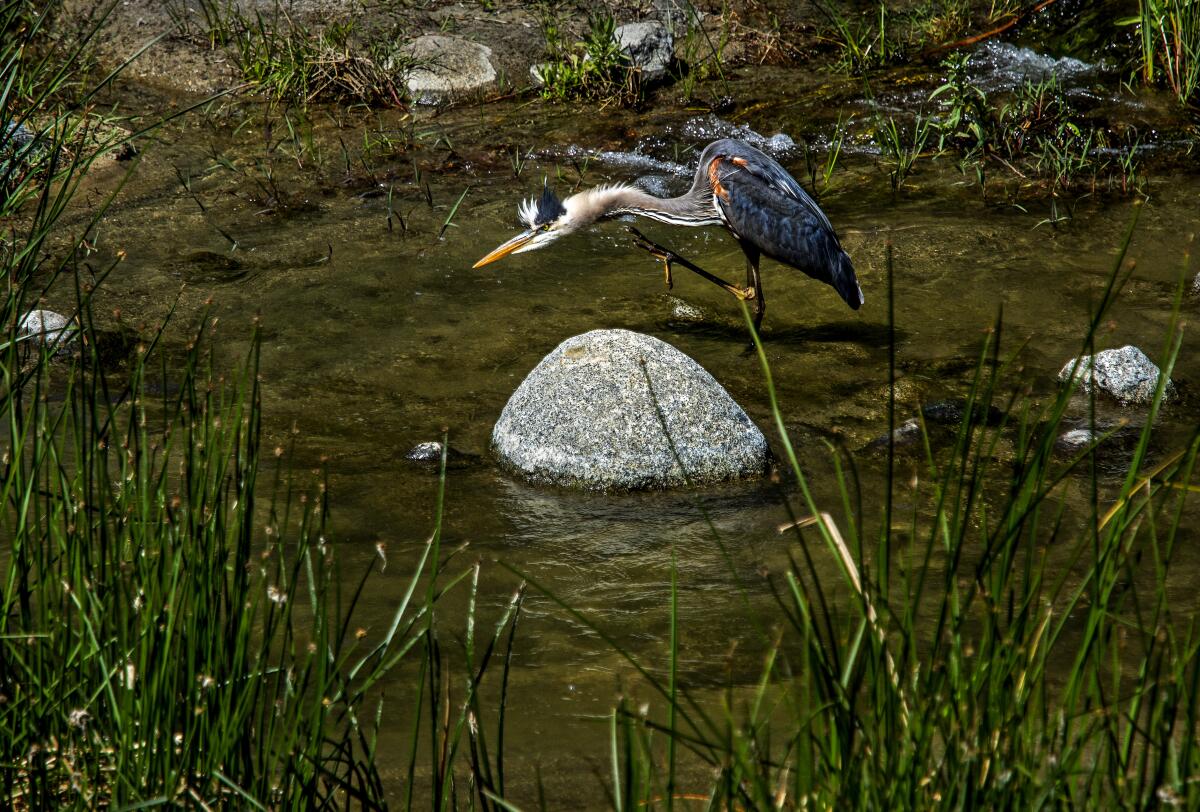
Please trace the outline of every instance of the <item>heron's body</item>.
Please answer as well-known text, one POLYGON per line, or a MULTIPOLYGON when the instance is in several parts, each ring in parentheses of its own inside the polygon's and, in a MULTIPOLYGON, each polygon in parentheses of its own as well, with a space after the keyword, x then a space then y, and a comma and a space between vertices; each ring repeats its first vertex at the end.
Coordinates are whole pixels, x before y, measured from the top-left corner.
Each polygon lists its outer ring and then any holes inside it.
POLYGON ((691 189, 677 198, 658 198, 629 185, 601 186, 572 196, 561 202, 547 188, 540 199, 521 205, 520 214, 530 230, 512 239, 479 261, 477 267, 509 254, 539 248, 556 238, 600 219, 629 213, 671 224, 685 226, 724 226, 738 239, 747 259, 747 286, 741 289, 704 274, 735 294, 754 303, 756 328, 766 308, 758 268, 762 254, 834 287, 851 309, 859 309, 864 299, 851 262, 826 216, 796 181, 777 161, 751 146, 735 139, 723 139, 710 144, 702 151, 691 189))

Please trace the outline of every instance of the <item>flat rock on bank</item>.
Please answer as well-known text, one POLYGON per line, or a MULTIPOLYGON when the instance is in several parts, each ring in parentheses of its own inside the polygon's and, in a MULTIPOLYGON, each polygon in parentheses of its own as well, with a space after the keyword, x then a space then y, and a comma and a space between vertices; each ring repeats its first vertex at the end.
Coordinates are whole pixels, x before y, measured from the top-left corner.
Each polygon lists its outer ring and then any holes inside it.
POLYGON ((492 445, 503 463, 537 482, 597 489, 633 490, 714 482, 762 475, 769 463, 769 448, 761 432, 712 376, 688 356, 656 338, 624 330, 598 330, 567 339, 541 361, 510 398, 493 430, 492 445))
POLYGON ((475 96, 493 87, 496 81, 497 73, 491 62, 492 50, 488 47, 460 37, 440 35, 425 35, 413 40, 408 47, 409 54, 423 63, 422 67, 412 70, 407 79, 407 88, 413 100, 419 104, 436 104, 453 99, 475 96))

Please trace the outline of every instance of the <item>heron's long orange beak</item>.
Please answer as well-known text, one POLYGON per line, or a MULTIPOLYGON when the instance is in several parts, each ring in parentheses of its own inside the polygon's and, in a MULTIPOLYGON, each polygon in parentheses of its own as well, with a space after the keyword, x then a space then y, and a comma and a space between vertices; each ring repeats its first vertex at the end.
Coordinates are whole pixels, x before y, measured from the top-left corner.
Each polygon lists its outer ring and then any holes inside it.
POLYGON ((537 232, 530 230, 522 233, 504 243, 489 253, 472 266, 476 269, 500 259, 517 250, 528 243, 533 239, 537 232))

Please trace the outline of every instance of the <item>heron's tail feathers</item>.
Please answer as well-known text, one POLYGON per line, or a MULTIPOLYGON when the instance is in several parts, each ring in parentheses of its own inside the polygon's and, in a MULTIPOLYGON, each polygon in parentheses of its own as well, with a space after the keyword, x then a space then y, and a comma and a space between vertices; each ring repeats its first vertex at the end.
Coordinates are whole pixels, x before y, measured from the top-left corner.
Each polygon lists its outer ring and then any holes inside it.
POLYGON ((864 303, 865 299, 856 277, 855 271, 850 259, 846 253, 839 251, 840 256, 832 269, 830 282, 844 301, 854 310, 858 310, 864 303))

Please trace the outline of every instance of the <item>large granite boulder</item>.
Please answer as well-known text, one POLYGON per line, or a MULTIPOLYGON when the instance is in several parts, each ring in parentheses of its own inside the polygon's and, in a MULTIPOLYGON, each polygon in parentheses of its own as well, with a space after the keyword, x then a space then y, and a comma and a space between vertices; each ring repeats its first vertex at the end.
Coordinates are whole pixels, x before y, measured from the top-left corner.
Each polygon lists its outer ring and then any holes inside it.
MULTIPOLYGON (((1069 361, 1060 371, 1059 381, 1069 381, 1075 368, 1074 378, 1080 380, 1080 387, 1083 392, 1089 392, 1093 386, 1124 404, 1143 404, 1151 401, 1159 381, 1160 370, 1139 348, 1130 345, 1117 349, 1110 349, 1069 361)), ((1173 384, 1168 378, 1165 395, 1170 398, 1174 392, 1173 384)))
POLYGON ((425 35, 414 39, 406 48, 409 55, 420 62, 422 66, 410 71, 406 81, 407 89, 413 101, 419 104, 436 104, 455 99, 476 96, 496 85, 497 73, 491 61, 492 50, 486 46, 457 36, 425 35))
POLYGON ((510 398, 493 430, 492 445, 503 463, 537 482, 597 489, 632 490, 715 482, 761 475, 769 465, 770 453, 765 437, 725 390, 695 361, 659 339, 625 330, 597 330, 565 340, 539 363, 510 398))

